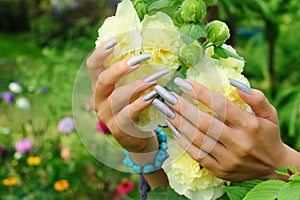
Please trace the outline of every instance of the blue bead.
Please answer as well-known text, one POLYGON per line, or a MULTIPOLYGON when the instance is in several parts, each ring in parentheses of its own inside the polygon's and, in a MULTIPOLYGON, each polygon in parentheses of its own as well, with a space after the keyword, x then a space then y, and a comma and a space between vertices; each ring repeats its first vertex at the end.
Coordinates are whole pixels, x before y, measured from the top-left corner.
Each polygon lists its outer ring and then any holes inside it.
POLYGON ((123 154, 124 152, 125 156, 129 156, 128 151, 125 149, 123 149, 123 154))
POLYGON ((165 150, 169 149, 168 148, 168 146, 166 142, 162 142, 161 144, 160 142, 159 148, 165 150))
POLYGON ((123 164, 128 167, 131 168, 134 164, 130 157, 128 156, 127 155, 123 161, 123 164))
POLYGON ((161 130, 161 129, 157 127, 157 128, 154 129, 154 132, 157 134, 162 131, 161 130))
POLYGON ((143 169, 143 173, 148 174, 150 174, 154 172, 156 168, 155 167, 153 164, 148 164, 144 166, 143 169))
POLYGON ((142 171, 142 167, 140 165, 134 164, 132 167, 133 172, 137 173, 141 173, 142 171))
POLYGON ((163 142, 167 142, 167 137, 165 133, 164 132, 160 132, 159 134, 158 132, 157 138, 158 136, 158 140, 161 144, 163 142))
POLYGON ((166 152, 163 150, 159 150, 156 155, 155 158, 154 163, 155 167, 160 168, 165 160, 169 157, 168 156, 167 152, 166 152))

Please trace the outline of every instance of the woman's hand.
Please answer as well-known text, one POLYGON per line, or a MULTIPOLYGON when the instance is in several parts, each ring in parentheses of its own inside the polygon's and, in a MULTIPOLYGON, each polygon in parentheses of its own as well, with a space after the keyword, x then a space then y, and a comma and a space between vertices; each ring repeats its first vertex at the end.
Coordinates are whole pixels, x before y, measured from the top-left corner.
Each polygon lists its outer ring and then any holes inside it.
MULTIPOLYGON (((283 166, 292 165, 300 170, 300 155, 281 141, 277 113, 275 109, 268 101, 262 92, 250 88, 246 89, 250 94, 237 90, 240 96, 252 109, 255 115, 247 112, 241 109, 222 95, 212 91, 200 84, 190 81, 186 81, 182 79, 177 79, 177 83, 183 90, 188 95, 194 99, 203 103, 214 111, 218 117, 214 117, 203 111, 182 97, 174 94, 177 100, 175 104, 173 99, 168 105, 171 109, 175 111, 176 115, 173 119, 166 117, 170 123, 171 129, 175 127, 179 132, 180 135, 176 138, 179 143, 191 156, 195 160, 212 172, 217 177, 232 181, 241 181, 251 179, 284 179, 286 178, 278 175, 273 171, 283 166)), ((167 102, 171 98, 166 98, 167 102)), ((245 85, 241 88, 245 89, 245 85)))

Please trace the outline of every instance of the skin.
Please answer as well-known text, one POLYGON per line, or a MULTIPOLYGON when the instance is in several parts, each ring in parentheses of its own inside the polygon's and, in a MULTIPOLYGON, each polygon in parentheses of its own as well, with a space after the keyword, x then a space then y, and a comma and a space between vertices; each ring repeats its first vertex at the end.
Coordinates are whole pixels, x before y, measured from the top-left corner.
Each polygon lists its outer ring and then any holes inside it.
MULTIPOLYGON (((176 140, 192 157, 216 176, 231 181, 241 181, 251 179, 279 179, 286 180, 287 178, 276 174, 274 170, 283 166, 292 165, 300 171, 300 154, 286 145, 281 140, 277 114, 276 110, 268 101, 262 92, 253 89, 249 96, 238 89, 238 94, 252 109, 255 114, 253 115, 241 109, 221 95, 211 91, 202 85, 189 81, 193 87, 190 91, 184 92, 194 99, 203 103, 212 109, 219 117, 214 117, 196 107, 185 99, 176 95, 178 102, 174 105, 168 104, 176 113, 176 118, 172 120, 167 118, 182 134, 181 138, 176 140)), ((105 124, 119 143, 130 152, 133 160, 137 163, 142 164, 153 161, 154 153, 158 148, 158 143, 154 132, 143 132, 136 127, 132 120, 143 110, 151 105, 152 100, 145 102, 140 94, 157 83, 156 82, 144 83, 143 77, 130 84, 116 88, 115 86, 121 78, 138 68, 140 64, 130 67, 126 64, 128 58, 106 69, 103 65, 106 58, 113 52, 114 48, 104 51, 100 45, 87 60, 87 66, 91 79, 94 94, 92 101, 99 120, 105 124), (145 160, 144 153, 150 153, 149 159, 145 160), (146 136, 141 139, 141 135, 146 136)), ((152 174, 144 176, 152 188, 169 185, 167 178, 162 169, 152 174)))

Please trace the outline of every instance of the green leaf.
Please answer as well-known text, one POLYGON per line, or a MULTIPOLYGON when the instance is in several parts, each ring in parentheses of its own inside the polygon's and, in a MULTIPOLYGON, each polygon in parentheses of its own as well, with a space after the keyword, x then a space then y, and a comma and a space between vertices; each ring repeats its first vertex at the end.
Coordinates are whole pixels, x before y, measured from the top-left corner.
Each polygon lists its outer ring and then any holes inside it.
POLYGON ((185 197, 176 193, 174 190, 172 190, 170 186, 166 188, 167 189, 157 188, 155 189, 150 192, 149 192, 148 196, 148 200, 187 200, 189 199, 185 197))
POLYGON ((295 167, 291 166, 286 166, 281 168, 280 168, 274 171, 278 174, 281 175, 290 176, 288 172, 289 169, 292 173, 297 173, 297 169, 295 167))
POLYGON ((216 58, 225 58, 232 57, 239 60, 244 61, 244 58, 239 56, 236 54, 222 47, 214 47, 214 53, 215 53, 213 57, 216 58))
POLYGON ((177 5, 179 6, 183 0, 171 0, 173 1, 165 0, 159 0, 155 2, 154 2, 150 5, 148 9, 150 10, 148 11, 155 10, 160 10, 165 8, 169 8, 177 5))
POLYGON ((180 28, 181 38, 186 45, 188 45, 192 43, 202 37, 205 37, 206 35, 205 25, 200 22, 195 22, 197 23, 191 23, 185 24, 180 28))
POLYGON ((232 185, 234 186, 247 187, 252 188, 259 184, 260 183, 264 182, 261 180, 248 180, 246 181, 245 181, 237 183, 233 182, 232 185))
POLYGON ((300 182, 298 181, 296 182, 290 182, 283 186, 281 189, 278 194, 278 199, 281 200, 300 200, 300 182))
POLYGON ((294 174, 288 179, 291 181, 300 181, 300 177, 298 173, 294 174))
POLYGON ((249 191, 243 200, 273 200, 277 198, 279 192, 283 187, 286 183, 286 182, 279 180, 268 180, 270 181, 265 181, 259 184, 249 191))
POLYGON ((242 200, 251 189, 250 187, 233 186, 229 186, 224 188, 226 192, 230 199, 231 200, 242 200))

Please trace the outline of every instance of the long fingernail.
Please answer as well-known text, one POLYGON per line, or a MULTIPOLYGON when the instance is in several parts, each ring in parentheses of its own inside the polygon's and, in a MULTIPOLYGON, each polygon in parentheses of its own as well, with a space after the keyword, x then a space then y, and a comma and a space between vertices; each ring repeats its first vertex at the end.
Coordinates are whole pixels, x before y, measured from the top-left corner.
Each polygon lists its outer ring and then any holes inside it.
POLYGON ((157 92, 154 90, 150 92, 145 95, 143 99, 144 101, 148 101, 154 98, 155 96, 156 98, 157 92))
POLYGON ((177 103, 177 99, 176 96, 175 96, 169 92, 163 87, 160 85, 156 85, 155 88, 154 88, 157 93, 165 100, 172 105, 175 105, 177 103))
POLYGON ((117 45, 118 43, 117 39, 113 38, 115 39, 112 39, 105 43, 103 47, 103 50, 108 50, 113 47, 117 45))
POLYGON ((127 61, 127 65, 130 66, 134 66, 142 62, 151 58, 152 54, 150 53, 144 53, 146 54, 142 54, 134 57, 127 61))
POLYGON ((177 78, 174 79, 174 83, 179 86, 182 90, 189 91, 192 89, 192 85, 184 79, 182 78, 177 77, 177 78))
POLYGON ((165 120, 165 121, 167 125, 173 133, 176 138, 179 139, 183 136, 182 135, 168 120, 165 120))
POLYGON ((169 68, 165 68, 163 69, 158 71, 154 73, 149 75, 150 76, 145 77, 144 80, 145 83, 149 83, 156 80, 165 75, 169 73, 169 68))
POLYGON ((248 94, 251 94, 252 92, 251 88, 248 87, 248 86, 241 82, 231 78, 229 78, 230 82, 231 85, 239 89, 248 94))
POLYGON ((158 99, 154 99, 154 101, 152 103, 153 106, 169 118, 172 119, 174 119, 176 115, 174 111, 172 110, 165 104, 159 100, 158 99))

